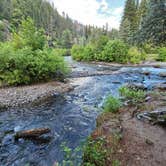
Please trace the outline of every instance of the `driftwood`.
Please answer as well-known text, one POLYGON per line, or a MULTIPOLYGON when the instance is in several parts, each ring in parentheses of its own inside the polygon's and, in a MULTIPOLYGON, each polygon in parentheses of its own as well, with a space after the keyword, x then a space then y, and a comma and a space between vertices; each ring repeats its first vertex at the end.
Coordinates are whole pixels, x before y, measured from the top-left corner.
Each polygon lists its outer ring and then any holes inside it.
POLYGON ((28 139, 37 138, 44 134, 50 133, 52 131, 48 128, 37 128, 39 129, 34 129, 22 131, 16 132, 15 136, 14 136, 17 141, 19 138, 23 138, 28 139))

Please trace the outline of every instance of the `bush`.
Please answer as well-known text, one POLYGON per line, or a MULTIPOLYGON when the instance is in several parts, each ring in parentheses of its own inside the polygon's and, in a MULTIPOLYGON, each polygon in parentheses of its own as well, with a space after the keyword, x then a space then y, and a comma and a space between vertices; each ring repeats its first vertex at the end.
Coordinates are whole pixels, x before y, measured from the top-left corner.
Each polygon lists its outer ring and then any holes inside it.
POLYGON ((67 71, 65 65, 63 57, 56 55, 53 50, 46 47, 46 38, 43 31, 36 28, 32 20, 28 18, 27 20, 23 20, 21 25, 19 29, 19 32, 14 34, 12 41, 0 44, 0 78, 0 82, 5 85, 17 85, 28 84, 36 82, 50 80, 48 79, 54 78, 62 80, 67 71))
POLYGON ((33 20, 31 18, 27 18, 26 20, 23 19, 20 26, 19 25, 19 29, 18 33, 14 33, 13 36, 13 46, 15 49, 19 49, 23 48, 27 46, 32 48, 32 50, 43 49, 45 49, 44 48, 46 44, 46 36, 44 35, 44 31, 43 29, 39 29, 39 31, 35 26, 33 20))
POLYGON ((109 62, 125 63, 127 62, 127 56, 128 48, 126 44, 121 41, 117 40, 113 40, 115 41, 109 41, 104 48, 101 54, 101 58, 102 56, 101 60, 109 62))
POLYGON ((159 49, 158 52, 159 54, 157 60, 159 61, 166 62, 166 47, 163 47, 159 49))
POLYGON ((131 63, 135 64, 139 63, 143 60, 145 60, 146 56, 146 54, 141 52, 142 51, 139 51, 137 47, 131 47, 128 52, 128 61, 131 63))
POLYGON ((58 77, 57 79, 60 77, 58 72, 61 72, 62 77, 67 71, 66 70, 64 61, 62 57, 55 55, 53 51, 49 50, 46 49, 42 51, 40 50, 33 51, 31 48, 27 47, 20 49, 16 50, 9 45, 11 44, 1 44, 0 49, 1 50, 0 55, 1 64, 0 65, 0 78, 4 85, 14 85, 29 84, 35 82, 44 81, 49 80, 49 79, 58 77))
POLYGON ((156 54, 157 52, 157 48, 151 43, 145 43, 142 47, 145 52, 145 53, 150 54, 156 54))
POLYGON ((106 164, 106 160, 108 156, 108 153, 105 147, 106 141, 102 138, 98 138, 94 140, 93 139, 91 136, 88 140, 87 139, 86 145, 83 150, 84 155, 83 156, 83 164, 81 165, 86 166, 104 166, 106 164))
POLYGON ((120 100, 112 96, 110 96, 106 98, 104 105, 104 111, 106 112, 110 112, 115 113, 120 109, 121 105, 121 104, 120 100))
POLYGON ((67 49, 57 48, 55 50, 54 48, 54 53, 58 56, 69 56, 70 54, 70 50, 67 49))
POLYGON ((73 45, 72 50, 71 48, 71 53, 74 60, 80 61, 84 59, 83 55, 84 49, 84 47, 82 46, 77 45, 73 45))
POLYGON ((129 100, 133 103, 131 104, 136 104, 144 101, 146 95, 144 91, 142 90, 131 89, 126 87, 121 87, 119 90, 119 92, 122 97, 124 97, 125 100, 129 100))

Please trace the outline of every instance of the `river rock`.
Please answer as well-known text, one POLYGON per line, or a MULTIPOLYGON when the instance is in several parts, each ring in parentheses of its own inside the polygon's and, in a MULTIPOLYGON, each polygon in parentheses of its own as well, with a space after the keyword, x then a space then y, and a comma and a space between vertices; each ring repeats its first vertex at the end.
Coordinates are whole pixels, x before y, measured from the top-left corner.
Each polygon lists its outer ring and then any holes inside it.
POLYGON ((146 70, 147 71, 143 71, 142 74, 147 75, 147 76, 150 75, 150 71, 146 70))
POLYGON ((162 77, 166 77, 166 72, 163 72, 159 73, 159 76, 162 77))
POLYGON ((156 85, 155 84, 154 89, 162 90, 166 90, 166 83, 160 83, 156 85))
POLYGON ((145 85, 141 83, 128 83, 124 85, 127 87, 133 89, 143 90, 147 90, 147 86, 146 88, 145 85))

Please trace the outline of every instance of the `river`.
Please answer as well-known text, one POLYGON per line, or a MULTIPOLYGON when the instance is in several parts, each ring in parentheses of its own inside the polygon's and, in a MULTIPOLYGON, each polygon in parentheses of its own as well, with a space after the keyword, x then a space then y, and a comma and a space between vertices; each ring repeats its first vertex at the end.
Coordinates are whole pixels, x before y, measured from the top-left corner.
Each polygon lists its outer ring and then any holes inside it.
POLYGON ((80 63, 74 61, 69 57, 65 57, 66 61, 68 62, 72 69, 70 77, 71 82, 75 88, 74 90, 63 95, 56 94, 50 99, 39 105, 19 108, 12 108, 0 113, 0 166, 52 166, 57 162, 61 163, 64 159, 64 153, 61 145, 65 143, 67 147, 73 149, 81 145, 87 138, 94 129, 96 125, 95 120, 102 110, 102 105, 105 97, 111 94, 118 97, 118 88, 126 83, 136 82, 144 84, 149 90, 157 83, 165 82, 166 80, 158 75, 161 72, 166 72, 166 68, 140 67, 111 67, 109 66, 80 63), (13 135, 15 131, 35 128, 39 128, 42 127, 49 127, 51 130, 51 139, 47 142, 41 142, 21 139, 18 141, 13 140, 13 135), (99 71, 118 71, 116 74, 91 76, 78 77, 83 73, 90 72, 94 73, 99 71), (143 71, 149 71, 150 75, 143 74, 143 71))

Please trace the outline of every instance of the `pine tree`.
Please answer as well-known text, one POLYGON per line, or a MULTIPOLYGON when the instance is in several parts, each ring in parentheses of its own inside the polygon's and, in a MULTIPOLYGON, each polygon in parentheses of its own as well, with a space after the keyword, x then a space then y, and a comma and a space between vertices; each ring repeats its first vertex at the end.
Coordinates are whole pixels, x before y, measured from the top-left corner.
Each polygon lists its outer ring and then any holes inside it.
POLYGON ((133 42, 133 36, 134 36, 136 32, 138 27, 137 10, 137 4, 135 0, 127 0, 125 5, 124 14, 122 18, 122 19, 120 27, 120 38, 125 41, 127 41, 132 44, 133 42), (125 29, 126 28, 128 29, 125 29))
POLYGON ((152 0, 148 2, 148 7, 146 16, 143 19, 143 21, 140 30, 138 34, 138 41, 141 42, 146 42, 148 41, 153 43, 157 45, 164 44, 166 44, 166 14, 165 16, 166 7, 165 0, 152 0))

